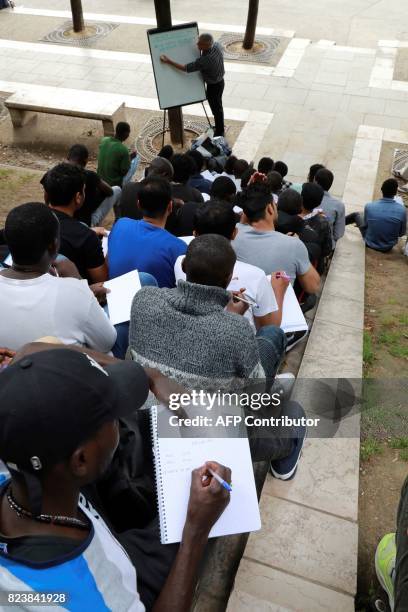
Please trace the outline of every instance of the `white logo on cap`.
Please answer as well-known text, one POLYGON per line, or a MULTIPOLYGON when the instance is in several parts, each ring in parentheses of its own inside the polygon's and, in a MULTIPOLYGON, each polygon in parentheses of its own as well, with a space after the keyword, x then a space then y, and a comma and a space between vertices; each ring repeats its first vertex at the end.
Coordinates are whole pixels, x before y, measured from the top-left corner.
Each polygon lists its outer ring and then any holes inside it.
POLYGON ((108 372, 102 368, 103 367, 99 364, 91 357, 87 354, 85 354, 85 356, 88 360, 90 362, 91 366, 96 368, 101 371, 104 375, 109 376, 108 372))

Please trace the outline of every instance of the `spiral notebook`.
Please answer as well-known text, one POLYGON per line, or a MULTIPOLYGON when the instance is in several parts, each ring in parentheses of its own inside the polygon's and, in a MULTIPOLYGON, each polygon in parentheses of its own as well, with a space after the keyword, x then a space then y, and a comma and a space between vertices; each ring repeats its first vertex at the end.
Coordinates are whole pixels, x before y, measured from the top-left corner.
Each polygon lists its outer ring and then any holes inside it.
POLYGON ((189 496, 192 470, 211 460, 232 468, 232 490, 229 504, 211 530, 209 537, 215 537, 255 531, 261 529, 261 522, 248 438, 200 438, 174 437, 170 438, 158 437, 158 406, 151 408, 151 424, 161 538, 161 544, 167 544, 180 542, 185 521, 189 496))

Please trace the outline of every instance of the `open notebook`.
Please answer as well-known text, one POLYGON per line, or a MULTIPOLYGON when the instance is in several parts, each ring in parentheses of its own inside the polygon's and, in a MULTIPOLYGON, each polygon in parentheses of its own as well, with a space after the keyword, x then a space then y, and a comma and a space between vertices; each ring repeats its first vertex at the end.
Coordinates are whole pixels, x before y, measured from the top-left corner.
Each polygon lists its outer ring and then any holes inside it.
MULTIPOLYGON (((308 331, 308 325, 305 318, 298 301, 292 285, 289 284, 285 293, 282 311, 282 319, 280 327, 286 333, 292 333, 298 331, 308 331)), ((270 282, 271 277, 269 274, 267 277, 270 282)))
POLYGON ((192 470, 203 465, 206 461, 213 460, 231 468, 232 476, 232 490, 229 504, 224 512, 212 528, 209 537, 214 537, 260 530, 261 522, 249 445, 247 438, 186 438, 177 437, 171 438, 157 437, 157 411, 167 409, 155 406, 151 410, 151 425, 160 523, 161 543, 166 544, 180 542, 185 521, 190 489, 192 470))

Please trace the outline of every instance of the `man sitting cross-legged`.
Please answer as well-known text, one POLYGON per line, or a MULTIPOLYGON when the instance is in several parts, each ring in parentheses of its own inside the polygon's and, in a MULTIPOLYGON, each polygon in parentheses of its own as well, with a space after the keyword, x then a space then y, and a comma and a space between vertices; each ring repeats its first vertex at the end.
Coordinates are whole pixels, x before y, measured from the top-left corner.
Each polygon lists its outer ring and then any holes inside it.
POLYGON ((381 187, 382 198, 365 205, 364 214, 358 213, 352 213, 346 216, 346 224, 354 223, 358 226, 367 247, 382 252, 389 252, 398 242, 399 238, 405 235, 407 226, 407 214, 404 205, 394 200, 398 190, 398 183, 395 179, 392 178, 385 180, 381 187))
POLYGON ((105 232, 102 228, 91 229, 74 217, 83 204, 85 196, 85 176, 81 167, 67 163, 62 163, 53 168, 43 177, 42 182, 45 202, 50 206, 60 222, 60 247, 59 252, 75 264, 82 278, 85 278, 92 283, 103 282, 108 279, 108 272, 100 238, 96 235, 105 232))
POLYGON ((108 253, 110 278, 114 278, 136 269, 153 275, 157 281, 159 287, 175 287, 174 266, 177 257, 185 253, 186 249, 185 243, 168 232, 165 228, 167 219, 172 210, 171 190, 168 181, 154 176, 150 176, 141 182, 141 188, 138 194, 138 205, 142 212, 143 220, 135 220, 127 218, 121 218, 115 224, 109 236, 109 248, 108 253))
MULTIPOLYGON (((130 352, 133 359, 145 367, 154 367, 189 390, 224 391, 237 391, 265 378, 264 368, 277 367, 276 358, 277 353, 283 354, 284 341, 279 329, 275 337, 276 341, 272 351, 267 335, 256 338, 247 320, 240 316, 243 312, 242 303, 235 304, 231 299, 231 294, 226 290, 232 278, 236 257, 229 241, 221 235, 207 234, 196 237, 189 245, 183 264, 187 280, 179 280, 176 289, 142 288, 136 295, 132 304, 129 339, 130 352)), ((257 436, 251 427, 253 457, 261 458, 259 452, 272 461, 271 468, 275 478, 288 479, 294 475, 306 432, 304 428, 294 431, 286 438, 257 436)), ((282 410, 288 410, 291 416, 301 417, 304 413, 299 405, 291 403, 282 410)), ((273 377, 266 372, 267 382, 273 377)))
POLYGON ((45 336, 53 336, 59 338, 63 343, 84 345, 102 352, 109 352, 116 341, 116 331, 105 315, 89 287, 86 281, 72 278, 60 278, 52 274, 52 266, 59 249, 59 235, 60 225, 56 216, 50 208, 40 203, 28 203, 13 209, 7 216, 5 227, 5 235, 13 261, 12 268, 0 271, 0 336, 2 343, 13 349, 18 349, 24 344, 45 336))
MULTIPOLYGON (((216 471, 225 481, 231 482, 231 470, 210 460, 192 471, 190 492, 181 545, 164 547, 159 544, 156 532, 130 529, 116 538, 100 513, 81 492, 100 479, 110 466, 119 444, 119 418, 131 418, 145 402, 150 382, 145 372, 134 362, 118 362, 103 368, 88 356, 65 348, 26 355, 0 373, 0 458, 8 467, 11 477, 0 485, 0 591, 56 592, 55 605, 62 609, 102 611, 106 610, 142 612, 146 609, 161 612, 170 610, 185 611, 191 608, 200 565, 211 529, 228 504, 230 493, 210 474, 209 469, 216 471)), ((26 604, 16 605, 19 610, 27 609, 26 604)))

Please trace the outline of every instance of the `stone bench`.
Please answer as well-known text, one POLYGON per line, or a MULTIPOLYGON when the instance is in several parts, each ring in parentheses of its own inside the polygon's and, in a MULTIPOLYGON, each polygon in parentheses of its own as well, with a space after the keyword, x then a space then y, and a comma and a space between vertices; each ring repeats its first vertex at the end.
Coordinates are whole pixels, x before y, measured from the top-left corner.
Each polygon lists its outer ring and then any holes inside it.
POLYGON ((102 121, 105 136, 114 136, 114 124, 122 119, 124 115, 123 111, 124 103, 119 104, 101 96, 97 98, 93 96, 88 96, 82 92, 69 94, 56 90, 53 94, 24 91, 15 93, 5 100, 5 106, 9 111, 14 128, 20 128, 38 113, 44 113, 97 120, 102 121))

